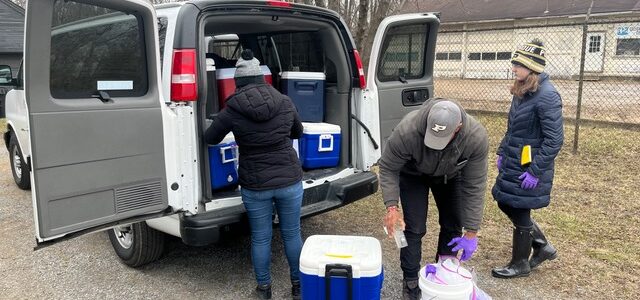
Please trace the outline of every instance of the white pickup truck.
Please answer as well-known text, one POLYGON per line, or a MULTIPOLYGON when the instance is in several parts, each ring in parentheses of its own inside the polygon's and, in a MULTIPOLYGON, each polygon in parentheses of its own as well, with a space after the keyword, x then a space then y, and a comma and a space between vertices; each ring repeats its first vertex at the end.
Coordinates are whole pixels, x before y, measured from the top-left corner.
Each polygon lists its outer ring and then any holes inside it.
POLYGON ((220 109, 216 83, 216 70, 232 64, 242 49, 251 48, 272 73, 274 86, 278 87, 280 72, 307 69, 326 73, 324 122, 339 125, 342 133, 339 164, 335 167, 305 171, 302 216, 311 216, 351 203, 375 193, 378 187, 377 177, 369 169, 380 158, 381 146, 402 117, 433 95, 433 60, 439 19, 431 13, 390 16, 382 22, 373 41, 367 81, 362 63, 348 28, 337 13, 325 9, 279 1, 214 0, 152 6, 146 0, 82 0, 28 1, 26 20, 24 64, 17 76, 17 88, 8 92, 6 99, 7 130, 4 139, 9 151, 14 179, 20 188, 32 190, 37 247, 107 228, 114 250, 127 265, 138 266, 155 260, 162 254, 164 234, 180 237, 187 245, 205 245, 217 241, 223 228, 241 221, 245 212, 238 190, 216 191, 211 188, 208 151, 202 137, 207 125, 220 109))

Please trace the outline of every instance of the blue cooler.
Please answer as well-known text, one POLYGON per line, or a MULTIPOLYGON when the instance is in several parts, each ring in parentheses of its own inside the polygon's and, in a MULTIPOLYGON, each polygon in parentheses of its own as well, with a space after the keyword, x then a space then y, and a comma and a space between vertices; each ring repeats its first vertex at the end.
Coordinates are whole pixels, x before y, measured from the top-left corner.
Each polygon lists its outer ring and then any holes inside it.
POLYGON ((283 93, 291 98, 297 109, 302 122, 322 122, 324 118, 324 106, 325 100, 324 93, 325 81, 326 75, 321 72, 281 72, 281 89, 283 93))
POLYGON ((229 133, 223 140, 222 142, 216 145, 209 145, 208 149, 209 153, 209 164, 212 189, 219 189, 235 185, 238 181, 237 169, 238 159, 238 147, 236 143, 233 134, 229 133))
POLYGON ((380 241, 372 237, 324 235, 313 235, 306 239, 300 257, 300 275, 302 299, 308 300, 319 299, 329 299, 333 300, 342 299, 351 299, 355 300, 364 299, 380 299, 383 277, 380 241))
POLYGON ((339 163, 341 143, 341 128, 337 125, 325 123, 305 123, 303 125, 303 135, 299 140, 299 155, 303 168, 308 169, 314 169, 328 167, 336 167, 339 163))

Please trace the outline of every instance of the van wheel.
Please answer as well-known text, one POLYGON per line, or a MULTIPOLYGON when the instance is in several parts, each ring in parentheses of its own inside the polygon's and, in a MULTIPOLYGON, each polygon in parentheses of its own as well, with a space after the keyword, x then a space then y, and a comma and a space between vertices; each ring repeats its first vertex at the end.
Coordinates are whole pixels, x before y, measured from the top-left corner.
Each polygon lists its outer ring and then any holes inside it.
POLYGON ((28 167, 23 157, 22 152, 18 143, 17 139, 14 134, 11 134, 9 146, 11 167, 13 178, 18 187, 23 190, 29 190, 31 186, 30 180, 30 176, 29 172, 28 167))
POLYGON ((123 263, 131 267, 138 267, 152 262, 158 259, 162 254, 164 250, 164 242, 165 238, 164 233, 158 231, 147 226, 148 225, 144 222, 134 224, 116 227, 108 231, 109 238, 115 252, 119 257, 123 263))

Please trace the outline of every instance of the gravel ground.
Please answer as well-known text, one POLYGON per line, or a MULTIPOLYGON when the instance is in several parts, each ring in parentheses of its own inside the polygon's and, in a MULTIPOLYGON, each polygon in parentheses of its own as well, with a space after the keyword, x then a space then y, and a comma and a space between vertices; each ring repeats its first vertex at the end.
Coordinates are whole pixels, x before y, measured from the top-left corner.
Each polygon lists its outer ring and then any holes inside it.
MULTIPOLYGON (((254 284, 249 252, 249 236, 237 234, 218 245, 200 248, 184 246, 179 240, 171 240, 163 257, 158 261, 138 269, 133 269, 121 264, 111 248, 107 235, 103 232, 88 235, 35 251, 31 196, 28 191, 19 190, 13 182, 6 149, 0 148, 0 235, 4 241, 0 245, 0 273, 4 277, 0 282, 0 299, 234 299, 250 299, 254 284)), ((399 254, 394 243, 383 236, 381 225, 383 210, 382 204, 378 194, 353 204, 316 217, 305 219, 303 223, 303 238, 315 234, 341 234, 374 236, 382 241, 385 276, 382 299, 399 299, 401 275, 399 264, 399 254)), ((489 245, 483 245, 481 236, 480 250, 468 266, 476 266, 481 287, 496 299, 556 299, 563 298, 553 289, 535 281, 554 269, 553 263, 541 267, 532 277, 507 281, 491 278, 488 264, 506 261, 508 255, 505 251, 503 259, 490 258, 482 249, 489 245)), ((274 299, 286 299, 290 297, 287 266, 279 237, 275 235, 272 270, 274 281, 274 299)), ((433 257, 437 228, 434 208, 430 213, 429 230, 424 245, 424 263, 433 257)), ((505 241, 496 247, 507 251, 510 241, 505 241)), ((500 233, 509 236, 509 228, 505 227, 500 233)))

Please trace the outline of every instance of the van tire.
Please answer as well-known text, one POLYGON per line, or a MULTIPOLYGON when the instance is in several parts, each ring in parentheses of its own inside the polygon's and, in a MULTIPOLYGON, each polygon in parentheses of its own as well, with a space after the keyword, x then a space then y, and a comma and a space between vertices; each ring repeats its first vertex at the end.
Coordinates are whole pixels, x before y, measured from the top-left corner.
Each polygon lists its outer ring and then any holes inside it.
POLYGON ((31 187, 30 177, 30 173, 27 165, 22 154, 22 150, 21 150, 18 142, 16 136, 12 133, 10 137, 9 148, 9 153, 10 163, 14 181, 20 189, 25 190, 29 190, 31 187))
POLYGON ((132 267, 138 267, 155 261, 163 255, 165 239, 165 234, 149 227, 145 222, 141 222, 133 224, 114 228, 108 231, 110 241, 115 252, 125 265, 132 267))

